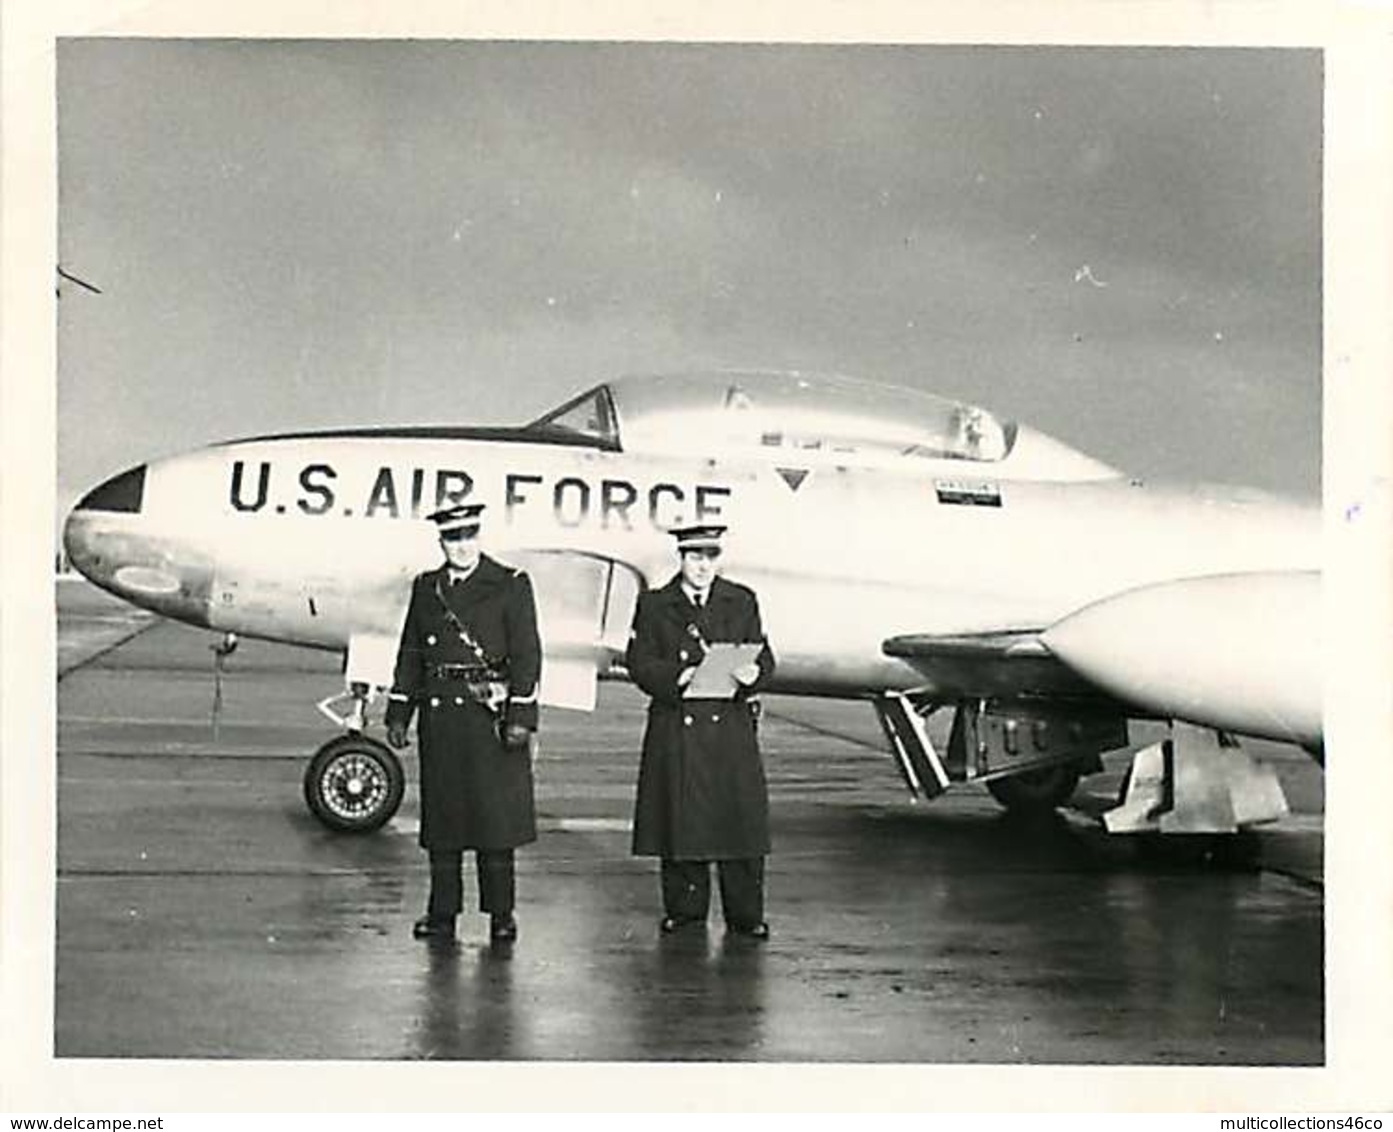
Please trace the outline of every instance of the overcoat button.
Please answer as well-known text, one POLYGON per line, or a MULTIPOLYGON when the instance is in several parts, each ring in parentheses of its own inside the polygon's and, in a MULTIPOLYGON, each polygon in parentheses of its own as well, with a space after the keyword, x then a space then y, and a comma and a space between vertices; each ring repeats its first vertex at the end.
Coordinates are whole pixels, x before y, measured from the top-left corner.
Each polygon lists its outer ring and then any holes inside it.
POLYGON ((463 701, 462 697, 454 697, 454 703, 457 705, 462 705, 464 701, 463 701))
POLYGON ((437 643, 437 639, 435 635, 429 634, 426 639, 426 643, 433 646, 437 643))
POLYGON ((684 716, 684 725, 690 726, 692 724, 693 720, 691 716, 684 716))
POLYGON ((440 699, 437 697, 432 697, 430 701, 430 706, 434 708, 440 706, 440 699))
POLYGON ((711 717, 711 721, 714 723, 719 722, 720 716, 714 713, 711 717))

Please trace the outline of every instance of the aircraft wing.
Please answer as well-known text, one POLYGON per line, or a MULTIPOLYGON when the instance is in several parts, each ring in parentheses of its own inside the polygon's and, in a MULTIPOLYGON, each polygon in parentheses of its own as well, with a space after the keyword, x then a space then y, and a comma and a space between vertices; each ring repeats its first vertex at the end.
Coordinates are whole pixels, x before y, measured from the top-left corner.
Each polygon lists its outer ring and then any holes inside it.
POLYGON ((1214 729, 1296 743, 1313 750, 1323 743, 1319 573, 1312 571, 1274 571, 1182 578, 1143 586, 1104 597, 1040 629, 957 635, 909 634, 884 641, 884 653, 906 660, 922 673, 931 691, 946 697, 990 697, 1089 700, 1107 703, 1130 714, 1173 718, 1214 729))
MULTIPOLYGON (((532 578, 544 659, 538 693, 541 704, 577 710, 593 711, 596 701, 596 685, 600 674, 608 674, 625 649, 634 605, 644 580, 633 567, 620 561, 567 548, 540 547, 499 555, 504 564, 526 570, 532 578)), ((345 672, 346 682, 386 688, 391 682, 400 630, 409 593, 408 574, 396 574, 374 588, 361 588, 357 595, 358 622, 349 636, 345 672)))
POLYGON ((1045 647, 1037 630, 1011 630, 997 632, 952 635, 910 634, 889 638, 881 645, 885 654, 905 660, 920 672, 935 691, 949 697, 1026 697, 1084 699, 1109 699, 1102 689, 1067 666, 1045 647))

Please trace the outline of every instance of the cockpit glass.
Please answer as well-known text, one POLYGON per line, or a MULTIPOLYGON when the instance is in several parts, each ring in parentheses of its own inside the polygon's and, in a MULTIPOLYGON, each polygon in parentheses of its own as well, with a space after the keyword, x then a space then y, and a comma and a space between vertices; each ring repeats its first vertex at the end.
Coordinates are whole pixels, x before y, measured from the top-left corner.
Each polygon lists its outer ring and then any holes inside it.
POLYGON ((607 386, 602 385, 591 389, 531 423, 527 428, 545 433, 559 433, 586 438, 607 446, 617 445, 618 439, 612 400, 607 386))
MULTIPOLYGON (((751 372, 626 377, 612 382, 607 423, 619 430, 624 450, 713 452, 755 448, 772 457, 783 453, 879 463, 918 459, 994 462, 1005 458, 1015 440, 1016 427, 981 408, 918 391, 827 375, 751 372)), ((574 413, 576 402, 553 415, 574 413)))

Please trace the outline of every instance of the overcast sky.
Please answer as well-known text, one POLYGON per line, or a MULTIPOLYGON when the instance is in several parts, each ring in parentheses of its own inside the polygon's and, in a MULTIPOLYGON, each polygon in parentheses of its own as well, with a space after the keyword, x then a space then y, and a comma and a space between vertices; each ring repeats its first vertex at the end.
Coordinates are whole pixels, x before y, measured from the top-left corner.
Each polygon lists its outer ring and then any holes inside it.
POLYGON ((59 504, 143 458, 244 434, 355 423, 492 423, 530 419, 574 391, 617 373, 715 366, 803 368, 903 384, 986 405, 1144 476, 1239 481, 1311 497, 1319 485, 1321 56, 1289 50, 67 40, 58 55, 61 263, 102 289, 100 296, 64 283, 59 313, 59 504))

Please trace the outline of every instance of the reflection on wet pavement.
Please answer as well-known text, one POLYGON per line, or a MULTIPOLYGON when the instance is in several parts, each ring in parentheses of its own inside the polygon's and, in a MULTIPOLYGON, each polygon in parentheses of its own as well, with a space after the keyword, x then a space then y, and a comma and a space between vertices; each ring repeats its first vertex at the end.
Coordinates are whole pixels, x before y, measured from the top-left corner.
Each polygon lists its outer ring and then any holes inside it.
POLYGON ((298 799, 302 756, 325 737, 305 709, 335 678, 331 663, 248 641, 226 686, 226 725, 215 747, 201 718, 206 642, 202 634, 162 624, 70 675, 60 685, 59 860, 55 1047, 59 1056, 396 1059, 1311 1064, 1323 1061, 1322 889, 1268 870, 1244 846, 1220 860, 1198 842, 1154 848, 1104 835, 1074 818, 1024 824, 1004 817, 982 791, 962 790, 921 808, 904 803, 889 759, 828 727, 863 728, 858 705, 821 705, 815 732, 776 717, 763 735, 772 788, 775 850, 768 867, 770 942, 725 937, 716 903, 707 928, 660 936, 656 862, 629 856, 627 829, 643 702, 629 687, 606 685, 599 713, 548 715, 537 773, 542 837, 519 854, 519 943, 507 952, 488 948, 485 916, 463 915, 456 945, 422 945, 408 933, 425 900, 425 858, 414 841, 414 785, 396 827, 358 839, 327 833, 298 799))

